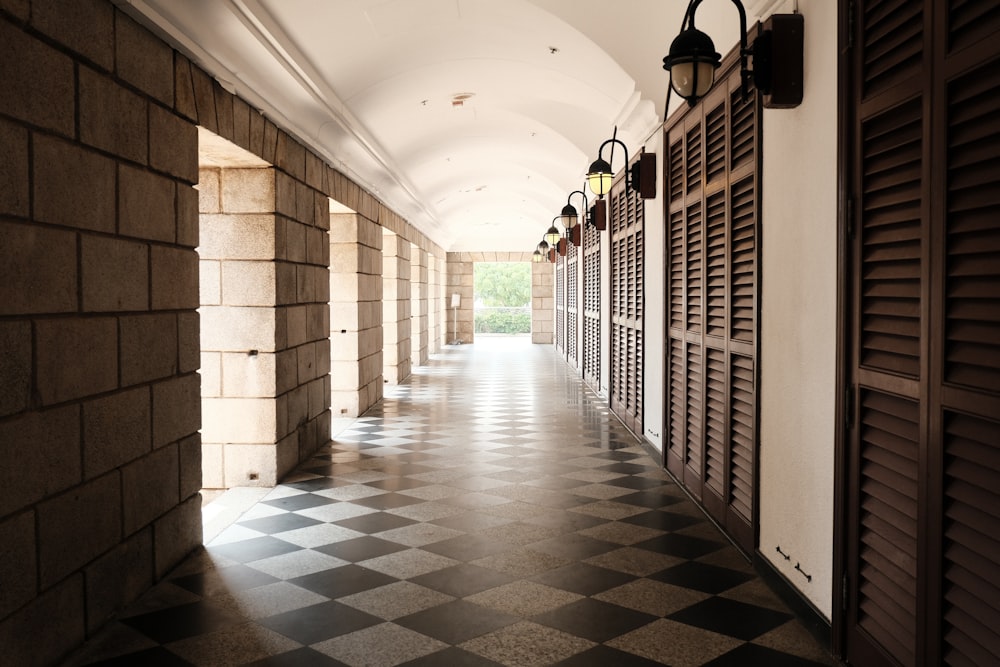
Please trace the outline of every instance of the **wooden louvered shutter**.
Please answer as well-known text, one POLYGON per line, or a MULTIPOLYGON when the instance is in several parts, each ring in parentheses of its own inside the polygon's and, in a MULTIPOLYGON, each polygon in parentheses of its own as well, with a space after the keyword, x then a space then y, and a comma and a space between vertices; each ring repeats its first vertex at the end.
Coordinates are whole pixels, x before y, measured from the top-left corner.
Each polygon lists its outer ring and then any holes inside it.
POLYGON ((574 366, 578 364, 578 352, 577 348, 579 315, 578 300, 578 275, 579 255, 578 248, 570 242, 567 246, 566 269, 566 353, 568 360, 572 362, 574 366))
POLYGON ((566 310, 565 301, 565 265, 566 267, 565 257, 561 256, 556 253, 555 274, 555 345, 558 350, 564 353, 566 348, 565 334, 566 320, 565 314, 566 310))
POLYGON ((844 0, 840 9, 857 17, 849 29, 850 73, 842 97, 850 149, 843 162, 850 196, 847 322, 849 418, 845 488, 847 511, 842 529, 845 564, 844 647, 847 660, 860 665, 986 665, 1000 661, 1000 309, 1000 79, 1000 5, 988 2, 865 0, 853 8, 844 0))
POLYGON ((746 551, 755 547, 754 509, 757 418, 756 337, 759 186, 759 103, 753 93, 744 101, 731 57, 727 61, 730 74, 698 105, 668 126, 667 221, 667 380, 665 414, 669 438, 666 448, 667 468, 746 551))
POLYGON ((590 224, 583 229, 583 270, 584 274, 583 317, 583 365, 582 372, 584 379, 592 385, 595 389, 599 389, 600 381, 601 349, 601 282, 600 278, 601 252, 601 243, 600 232, 590 224))
POLYGON ((624 178, 620 177, 610 192, 611 270, 611 366, 610 407, 634 434, 642 435, 643 365, 643 291, 644 243, 643 239, 644 205, 637 191, 626 190, 624 178))

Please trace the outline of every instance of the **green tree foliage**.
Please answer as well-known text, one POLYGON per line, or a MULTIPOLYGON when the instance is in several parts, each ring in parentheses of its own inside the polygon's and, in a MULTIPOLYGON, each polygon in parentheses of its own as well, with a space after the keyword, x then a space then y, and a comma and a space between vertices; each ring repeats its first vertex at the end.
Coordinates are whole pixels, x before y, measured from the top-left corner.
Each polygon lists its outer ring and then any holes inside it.
POLYGON ((476 263, 474 267, 474 284, 475 298, 485 306, 492 307, 520 307, 529 305, 531 298, 531 263, 493 263, 489 263, 476 263))

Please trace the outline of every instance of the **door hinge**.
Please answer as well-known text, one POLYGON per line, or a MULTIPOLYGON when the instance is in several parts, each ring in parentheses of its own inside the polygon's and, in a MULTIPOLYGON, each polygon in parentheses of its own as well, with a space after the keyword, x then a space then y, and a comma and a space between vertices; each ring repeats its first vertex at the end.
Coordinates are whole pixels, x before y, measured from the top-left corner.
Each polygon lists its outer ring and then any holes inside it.
POLYGON ((845 388, 844 403, 843 407, 844 411, 844 421, 845 427, 848 431, 853 428, 855 415, 855 386, 852 383, 845 388))

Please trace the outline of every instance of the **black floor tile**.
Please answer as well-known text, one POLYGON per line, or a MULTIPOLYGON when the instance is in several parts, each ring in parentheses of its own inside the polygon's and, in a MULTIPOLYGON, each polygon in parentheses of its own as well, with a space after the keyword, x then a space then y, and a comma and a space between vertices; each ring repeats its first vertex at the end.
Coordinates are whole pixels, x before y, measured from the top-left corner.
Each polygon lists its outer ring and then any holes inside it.
POLYGON ((298 511, 304 509, 335 503, 339 501, 312 493, 304 493, 291 496, 262 501, 262 503, 281 509, 288 511, 298 511))
POLYGON ((621 572, 583 563, 571 563, 571 564, 541 573, 532 577, 532 581, 579 594, 590 596, 633 581, 638 577, 621 572))
POLYGON ((686 562, 652 575, 648 578, 712 594, 718 594, 752 579, 754 575, 730 569, 697 562, 686 562))
POLYGON ((193 667, 191 663, 184 660, 162 647, 157 647, 126 654, 112 658, 86 663, 87 667, 136 667, 140 665, 144 667, 193 667))
POLYGON ((415 497, 397 493, 392 492, 388 493, 351 500, 350 503, 374 509, 385 510, 397 508, 422 503, 427 501, 415 497))
POLYGON ((372 589, 395 582, 396 578, 354 564, 350 564, 330 570, 326 570, 287 580, 293 584, 327 597, 333 599, 372 589))
POLYGON ((313 547, 313 550, 328 554, 352 562, 358 562, 408 549, 409 547, 368 535, 321 546, 313 547))
POLYGON ((515 577, 490 569, 466 563, 462 564, 454 566, 412 578, 409 581, 455 597, 464 597, 515 581, 515 577))
POLYGON ((284 554, 303 549, 301 547, 270 536, 264 536, 243 541, 206 547, 207 551, 211 554, 219 555, 239 562, 244 563, 284 554))
POLYGON ((678 497, 657 491, 645 490, 614 498, 615 502, 619 502, 648 508, 653 510, 663 508, 683 501, 678 497))
POLYGON ((348 665, 318 652, 308 647, 304 647, 299 649, 287 652, 248 664, 243 667, 349 667, 348 665))
MULTIPOLYGON (((577 512, 561 511, 554 511, 527 518, 523 522, 559 530, 563 532, 574 532, 583 530, 607 523, 609 520, 577 512)), ((593 502, 592 498, 587 502, 593 502)))
POLYGON ((444 650, 403 663, 396 667, 504 667, 500 664, 456 647, 451 647, 444 650))
POLYGON ((268 574, 241 564, 226 567, 213 569, 206 572, 169 579, 171 583, 203 597, 210 597, 221 594, 231 593, 276 582, 280 580, 268 574))
POLYGON ((520 621, 518 617, 461 600, 456 600, 427 610, 396 619, 395 623, 447 643, 455 645, 520 621))
POLYGON ((705 667, 744 667, 752 665, 765 665, 769 667, 825 667, 823 663, 819 663, 768 648, 748 643, 741 646, 709 662, 705 663, 705 667))
POLYGON ((268 534, 274 534, 306 527, 318 524, 323 522, 308 517, 293 513, 283 514, 243 521, 238 524, 252 530, 268 534))
POLYGON ((634 547, 683 558, 692 559, 717 551, 725 547, 725 543, 685 535, 671 534, 666 534, 633 545, 634 547))
POLYGON ((365 486, 387 491, 398 491, 418 488, 430 485, 431 483, 406 477, 394 477, 391 478, 365 483, 365 486))
POLYGON ((662 663, 651 661, 639 656, 602 645, 597 646, 557 663, 553 667, 662 667, 662 663))
POLYGON ((632 475, 648 471, 656 468, 652 468, 635 463, 623 462, 618 462, 608 465, 599 467, 595 469, 599 471, 625 474, 632 475))
POLYGON ((531 620, 598 643, 607 641, 655 621, 658 617, 590 598, 585 598, 550 611, 534 616, 531 620))
POLYGON ((695 524, 704 522, 706 520, 683 514, 672 513, 668 511, 661 511, 653 510, 644 513, 621 519, 622 522, 644 527, 667 531, 675 531, 695 524))
POLYGON ((331 601, 294 610, 259 620, 259 623, 303 644, 312 644, 338 636, 383 623, 384 620, 335 601, 331 601))
POLYGON ((394 529, 417 523, 416 521, 396 515, 383 512, 377 512, 369 514, 350 518, 333 522, 336 524, 362 533, 372 534, 394 529))
POLYGON ((217 607, 206 601, 199 601, 127 618, 122 620, 123 623, 162 644, 224 629, 245 622, 241 616, 217 607))
POLYGON ((343 480, 338 480, 325 476, 313 479, 300 481, 286 484, 286 486, 308 492, 312 492, 324 490, 341 486, 349 485, 351 483, 343 480))
POLYGON ((510 550, 512 546, 499 541, 480 536, 468 534, 426 545, 420 548, 426 551, 434 553, 464 562, 468 562, 505 551, 510 550))
POLYGON ((603 483, 610 485, 639 490, 643 490, 663 486, 664 480, 635 476, 624 476, 603 483))
POLYGON ((531 544, 530 548, 535 551, 539 551, 571 560, 583 560, 620 548, 620 544, 613 543, 574 533, 556 537, 531 544))
POLYGON ((671 620, 695 626, 748 641, 785 623, 793 617, 789 614, 762 607, 720 597, 712 597, 668 616, 671 620))

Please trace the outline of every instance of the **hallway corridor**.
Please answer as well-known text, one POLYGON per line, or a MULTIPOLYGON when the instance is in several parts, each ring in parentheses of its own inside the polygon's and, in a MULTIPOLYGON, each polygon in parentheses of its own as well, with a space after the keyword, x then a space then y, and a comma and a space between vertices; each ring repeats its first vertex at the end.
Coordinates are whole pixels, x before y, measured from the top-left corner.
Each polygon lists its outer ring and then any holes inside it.
POLYGON ((258 665, 262 666, 527 665, 767 665, 835 665, 744 560, 548 345, 532 345, 525 339, 484 339, 474 345, 446 347, 401 386, 386 386, 386 399, 347 429, 94 638, 65 665, 258 665))

